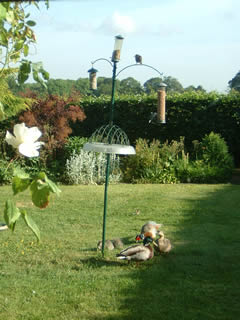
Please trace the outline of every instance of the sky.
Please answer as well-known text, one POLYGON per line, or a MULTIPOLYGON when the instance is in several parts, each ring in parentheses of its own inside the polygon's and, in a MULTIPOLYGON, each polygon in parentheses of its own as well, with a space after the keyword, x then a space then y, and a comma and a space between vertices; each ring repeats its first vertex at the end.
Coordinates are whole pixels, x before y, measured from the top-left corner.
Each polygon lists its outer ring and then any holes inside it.
MULTIPOLYGON (((174 77, 185 87, 192 85, 196 86, 201 85, 208 91, 228 92, 228 81, 234 77, 240 69, 240 0, 123 0, 119 1, 109 0, 50 0, 50 5, 48 11, 42 1, 39 10, 31 8, 31 18, 37 22, 35 29, 37 44, 31 50, 30 60, 35 62, 42 61, 45 69, 50 73, 50 77, 56 79, 71 79, 86 78, 92 62, 99 58, 110 59, 113 49, 115 36, 121 34, 124 38, 120 61, 117 66, 119 72, 127 66, 135 63, 134 54, 140 54, 143 59, 143 63, 151 66, 166 76, 174 77)), ((117 78, 121 80, 131 76, 143 84, 148 79, 160 76, 155 70, 144 66, 135 66, 122 71, 117 78)), ((104 60, 100 60, 93 65, 98 71, 98 76, 112 77, 112 66, 104 60)))

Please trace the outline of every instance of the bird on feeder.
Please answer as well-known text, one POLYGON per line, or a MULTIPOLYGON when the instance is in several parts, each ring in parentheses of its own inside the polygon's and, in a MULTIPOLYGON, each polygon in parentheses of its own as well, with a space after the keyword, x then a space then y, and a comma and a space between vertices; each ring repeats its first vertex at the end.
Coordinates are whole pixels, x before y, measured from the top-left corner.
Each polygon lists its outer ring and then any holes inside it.
POLYGON ((135 56, 136 63, 142 64, 142 56, 137 54, 135 56))

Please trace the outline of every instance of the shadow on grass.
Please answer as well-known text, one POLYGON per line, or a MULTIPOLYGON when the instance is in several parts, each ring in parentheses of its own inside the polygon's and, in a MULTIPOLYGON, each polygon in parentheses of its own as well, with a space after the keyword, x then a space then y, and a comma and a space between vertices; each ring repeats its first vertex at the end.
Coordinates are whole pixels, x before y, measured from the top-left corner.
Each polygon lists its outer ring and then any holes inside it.
MULTIPOLYGON (((83 265, 87 265, 88 267, 95 268, 99 268, 104 267, 121 266, 124 264, 122 263, 117 261, 109 260, 103 257, 89 257, 91 258, 84 259, 80 259, 80 264, 83 265)), ((73 268, 74 270, 74 267, 73 268)))
MULTIPOLYGON (((127 311, 127 314, 120 316, 106 316, 101 319, 141 319, 200 320, 216 319, 221 320, 235 319, 239 318, 240 280, 240 242, 239 238, 240 220, 240 186, 225 185, 211 193, 210 185, 208 197, 195 199, 186 193, 185 203, 187 209, 182 213, 183 217, 180 221, 176 231, 170 237, 176 245, 167 257, 157 256, 142 265, 140 269, 130 269, 128 277, 132 279, 138 279, 133 287, 128 287, 120 291, 121 296, 126 297, 123 301, 121 309, 127 311)), ((109 262, 90 259, 91 263, 100 266, 109 262)))

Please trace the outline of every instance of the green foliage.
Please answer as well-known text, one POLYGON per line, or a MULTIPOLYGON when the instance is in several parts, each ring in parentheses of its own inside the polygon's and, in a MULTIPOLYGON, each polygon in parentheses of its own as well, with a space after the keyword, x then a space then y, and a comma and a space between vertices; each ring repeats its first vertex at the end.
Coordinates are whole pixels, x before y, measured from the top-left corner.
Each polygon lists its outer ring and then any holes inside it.
POLYGON ((8 163, 10 162, 4 159, 0 159, 0 185, 7 184, 9 184, 10 183, 13 176, 14 164, 12 163, 8 163))
MULTIPOLYGON (((47 207, 49 203, 51 193, 54 193, 59 196, 60 190, 47 176, 44 172, 40 172, 33 176, 31 176, 21 169, 17 168, 18 169, 14 170, 12 182, 12 190, 15 197, 18 194, 23 192, 28 189, 30 190, 32 203, 37 207, 42 209, 47 207)), ((22 217, 27 225, 30 229, 35 235, 39 242, 40 238, 40 232, 36 224, 31 217, 30 217, 25 209, 18 208, 12 199, 8 199, 5 203, 4 216, 5 221, 9 229, 13 231, 15 230, 16 223, 19 218, 22 217)))
POLYGON ((189 165, 184 165, 180 163, 175 164, 175 168, 176 176, 181 183, 225 183, 230 181, 232 175, 232 171, 230 168, 214 166, 210 166, 200 160, 196 160, 198 161, 192 161, 187 164, 189 165))
POLYGON ((211 166, 218 166, 224 168, 229 168, 231 171, 233 168, 233 161, 232 157, 229 153, 228 147, 226 143, 222 137, 218 134, 212 132, 208 135, 205 135, 200 143, 198 144, 197 145, 195 141, 195 146, 198 159, 202 159, 205 164, 211 166))
POLYGON ((124 182, 141 183, 175 183, 179 182, 184 183, 188 182, 197 183, 211 183, 228 182, 231 178, 233 167, 233 161, 225 142, 218 134, 211 133, 203 138, 202 142, 195 144, 195 148, 202 151, 198 151, 198 160, 189 160, 189 154, 185 152, 184 139, 182 136, 179 141, 166 142, 162 145, 157 139, 150 143, 142 139, 138 139, 136 145, 136 155, 124 159, 122 167, 124 182))
POLYGON ((124 79, 120 82, 120 86, 118 91, 120 95, 121 94, 139 94, 143 92, 143 89, 140 82, 131 77, 127 77, 129 78, 124 79))
POLYGON ((124 159, 122 167, 123 175, 123 179, 125 182, 138 183, 174 183, 179 182, 175 176, 174 169, 172 165, 174 160, 177 156, 181 149, 182 145, 182 141, 178 142, 174 141, 169 145, 167 141, 162 147, 158 140, 155 140, 150 143, 143 139, 138 139, 136 145, 136 155, 127 157, 124 159))
MULTIPOLYGON (((26 6, 20 1, 15 1, 11 2, 0 2, 0 46, 2 59, 1 60, 0 78, 5 77, 5 69, 11 67, 11 65, 19 64, 18 77, 18 82, 21 84, 27 80, 31 71, 35 81, 45 85, 43 79, 48 79, 48 73, 43 68, 41 63, 34 63, 26 59, 29 54, 29 48, 37 41, 32 27, 36 25, 35 21, 28 19, 31 13, 26 13, 26 8, 31 5, 34 5, 38 7, 37 1, 29 1, 26 6), (43 78, 39 77, 40 73, 43 78)), ((48 8, 48 1, 45 2, 48 8)))
POLYGON ((239 92, 240 92, 240 71, 228 82, 230 89, 233 89, 239 92))
POLYGON ((156 93, 159 89, 159 86, 162 82, 166 84, 167 85, 166 90, 168 93, 177 92, 182 92, 184 91, 183 87, 179 81, 175 78, 170 76, 164 76, 163 78, 159 78, 159 77, 152 78, 146 81, 143 86, 144 88, 145 93, 150 94, 156 93))
MULTIPOLYGON (((112 92, 112 78, 102 77, 98 77, 97 82, 97 90, 93 92, 90 90, 88 78, 80 78, 76 80, 64 79, 50 79, 44 82, 45 88, 37 83, 26 83, 18 85, 11 80, 9 80, 10 89, 15 93, 20 94, 28 90, 34 92, 39 97, 46 96, 47 94, 52 95, 57 95, 65 97, 69 97, 74 95, 83 96, 93 95, 99 97, 103 95, 111 96, 112 92)), ((132 77, 129 77, 122 80, 116 79, 116 95, 122 95, 151 94, 156 93, 159 89, 159 85, 162 81, 167 84, 167 93, 182 92, 185 90, 177 79, 170 76, 160 78, 152 78, 146 81, 142 87, 141 83, 132 77)), ((192 86, 195 91, 205 91, 200 85, 196 88, 192 86)), ((190 90, 190 88, 186 88, 186 90, 190 90)), ((22 76, 25 77, 24 73, 22 76)))
POLYGON ((75 154, 79 154, 83 146, 88 140, 87 138, 75 136, 71 136, 73 137, 68 137, 68 138, 65 144, 64 145, 64 155, 66 159, 69 159, 71 155, 75 154))
MULTIPOLYGON (((220 134, 226 142, 229 148, 230 153, 234 156, 235 164, 240 164, 240 151, 239 147, 240 143, 240 95, 237 93, 225 94, 219 94, 215 92, 208 93, 190 91, 192 92, 176 93, 166 96, 166 119, 167 123, 159 126, 149 122, 151 112, 156 112, 157 106, 157 95, 125 95, 120 97, 116 97, 115 103, 114 122, 122 128, 127 134, 132 144, 139 138, 150 140, 157 139, 163 141, 170 140, 168 141, 177 140, 181 136, 185 136, 185 145, 189 152, 193 150, 192 140, 201 140, 204 135, 208 134, 212 131, 220 134)), ((110 98, 104 96, 99 98, 93 97, 86 97, 81 100, 81 104, 87 117, 80 127, 73 126, 73 135, 85 136, 89 136, 99 127, 109 121, 110 98)))
POLYGON ((33 103, 33 100, 29 98, 23 98, 15 96, 9 89, 8 85, 5 79, 0 79, 0 121, 1 121, 10 117, 14 116, 19 113, 19 112, 30 108, 33 103))

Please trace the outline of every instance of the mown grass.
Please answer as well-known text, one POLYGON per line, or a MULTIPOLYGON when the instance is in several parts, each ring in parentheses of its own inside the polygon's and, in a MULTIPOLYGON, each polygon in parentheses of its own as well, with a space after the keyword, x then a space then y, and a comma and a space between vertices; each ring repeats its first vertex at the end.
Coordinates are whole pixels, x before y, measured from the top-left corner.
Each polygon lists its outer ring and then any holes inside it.
MULTIPOLYGON (((150 261, 143 263, 138 267, 133 263, 129 265, 122 261, 117 261, 115 255, 119 251, 106 252, 104 259, 96 249, 97 243, 101 238, 102 232, 103 198, 104 186, 61 186, 62 192, 60 199, 55 199, 47 209, 42 211, 32 207, 27 193, 15 198, 21 206, 25 203, 28 210, 41 229, 41 243, 37 244, 33 234, 27 230, 23 221, 18 224, 15 232, 5 231, 0 232, 0 319, 13 320, 26 320, 119 319, 143 319, 200 320, 205 319, 234 320, 239 318, 240 280, 240 241, 239 237, 240 221, 240 185, 221 185, 131 185, 121 184, 109 186, 108 196, 107 239, 121 237, 127 245, 134 243, 135 236, 146 221, 151 220, 163 223, 166 236, 172 240, 174 247, 168 257, 156 256, 150 261), (132 214, 140 208, 140 215, 132 214)), ((11 193, 10 187, 0 187, 0 204, 2 209, 5 200, 11 193)))

